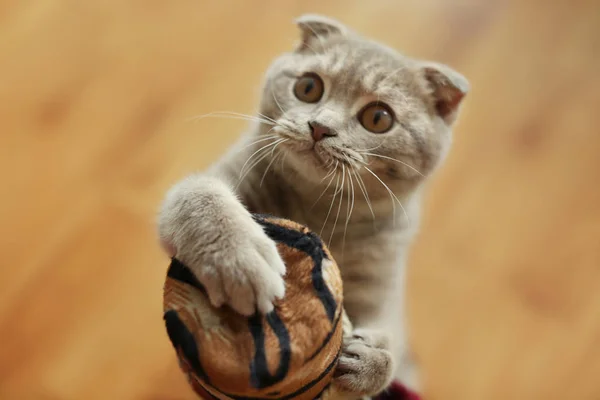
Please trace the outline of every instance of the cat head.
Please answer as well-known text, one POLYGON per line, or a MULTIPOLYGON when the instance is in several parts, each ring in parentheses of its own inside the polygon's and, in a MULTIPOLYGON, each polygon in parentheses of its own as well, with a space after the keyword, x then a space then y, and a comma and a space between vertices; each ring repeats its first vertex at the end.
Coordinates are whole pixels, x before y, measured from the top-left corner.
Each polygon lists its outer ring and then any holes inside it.
POLYGON ((343 165, 349 171, 372 176, 368 169, 389 185, 411 182, 413 187, 431 173, 447 153, 451 140, 451 129, 469 87, 468 82, 462 75, 445 65, 412 59, 386 46, 363 37, 336 20, 317 15, 304 15, 296 20, 301 34, 300 42, 294 50, 277 58, 267 71, 260 108, 262 114, 276 121, 276 126, 263 126, 260 132, 284 139, 277 148, 286 153, 286 162, 305 178, 319 182, 335 168, 341 172, 343 165))

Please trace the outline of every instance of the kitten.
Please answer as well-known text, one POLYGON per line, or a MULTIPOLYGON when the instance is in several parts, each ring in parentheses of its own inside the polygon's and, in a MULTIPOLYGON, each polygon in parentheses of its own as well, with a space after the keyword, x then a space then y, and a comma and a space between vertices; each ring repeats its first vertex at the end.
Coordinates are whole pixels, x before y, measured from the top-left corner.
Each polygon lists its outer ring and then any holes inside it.
POLYGON ((297 48, 278 57, 267 70, 257 122, 232 150, 206 171, 186 177, 168 191, 159 216, 160 240, 171 256, 175 255, 190 267, 205 286, 211 301, 216 306, 227 304, 243 315, 272 311, 274 300, 283 296, 285 267, 273 243, 251 216, 250 212, 273 214, 303 223, 322 235, 340 266, 344 281, 345 308, 355 328, 354 334, 345 340, 335 383, 352 397, 372 396, 383 391, 395 377, 414 390, 418 390, 417 376, 405 338, 403 297, 407 252, 419 222, 419 209, 423 185, 445 157, 451 142, 451 129, 468 88, 468 82, 463 76, 446 66, 409 58, 383 45, 364 38, 339 22, 322 16, 305 15, 296 20, 302 35, 297 48))

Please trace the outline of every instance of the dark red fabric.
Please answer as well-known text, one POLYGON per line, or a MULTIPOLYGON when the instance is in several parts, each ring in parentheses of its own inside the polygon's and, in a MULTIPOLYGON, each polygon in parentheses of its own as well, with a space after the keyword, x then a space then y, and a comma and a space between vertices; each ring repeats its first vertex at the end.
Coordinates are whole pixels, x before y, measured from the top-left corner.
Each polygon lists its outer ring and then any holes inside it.
POLYGON ((394 381, 387 390, 375 398, 375 400, 421 400, 419 396, 409 390, 398 381, 394 381))

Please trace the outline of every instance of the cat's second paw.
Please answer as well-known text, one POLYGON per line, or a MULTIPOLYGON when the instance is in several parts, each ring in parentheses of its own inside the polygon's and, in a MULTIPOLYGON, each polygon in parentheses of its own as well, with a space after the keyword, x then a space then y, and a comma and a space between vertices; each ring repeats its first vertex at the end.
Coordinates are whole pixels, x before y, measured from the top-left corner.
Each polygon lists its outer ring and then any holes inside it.
POLYGON ((389 341, 385 335, 373 330, 359 329, 354 331, 352 336, 344 339, 342 354, 335 372, 335 385, 344 392, 351 393, 357 397, 373 396, 385 390, 392 381, 394 365, 393 357, 389 350, 389 341))

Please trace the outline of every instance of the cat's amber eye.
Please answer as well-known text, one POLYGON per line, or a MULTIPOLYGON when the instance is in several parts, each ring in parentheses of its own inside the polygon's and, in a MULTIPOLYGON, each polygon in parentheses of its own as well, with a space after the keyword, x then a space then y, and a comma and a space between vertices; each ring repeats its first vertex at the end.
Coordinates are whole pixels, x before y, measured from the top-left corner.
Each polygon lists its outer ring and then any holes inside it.
POLYGON ((323 82, 319 76, 313 73, 309 73, 300 77, 296 82, 294 88, 294 93, 297 98, 302 101, 308 103, 315 103, 319 101, 323 95, 324 90, 324 86, 323 82))
POLYGON ((358 114, 359 121, 365 129, 373 133, 384 133, 390 130, 394 123, 394 116, 390 107, 383 103, 378 103, 371 103, 364 107, 358 114))

